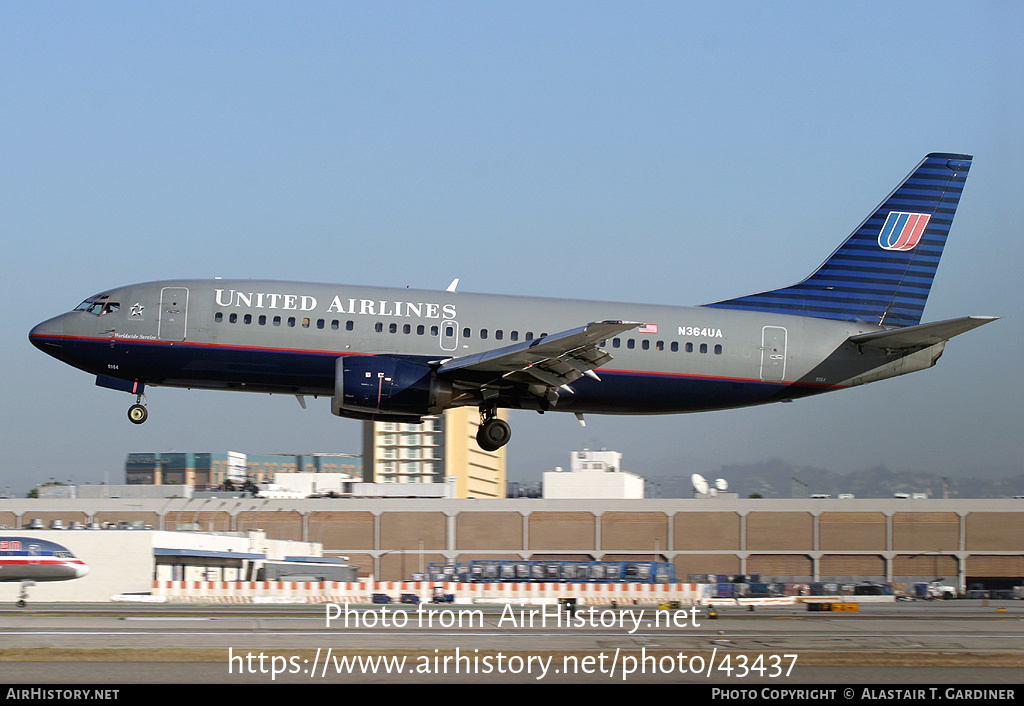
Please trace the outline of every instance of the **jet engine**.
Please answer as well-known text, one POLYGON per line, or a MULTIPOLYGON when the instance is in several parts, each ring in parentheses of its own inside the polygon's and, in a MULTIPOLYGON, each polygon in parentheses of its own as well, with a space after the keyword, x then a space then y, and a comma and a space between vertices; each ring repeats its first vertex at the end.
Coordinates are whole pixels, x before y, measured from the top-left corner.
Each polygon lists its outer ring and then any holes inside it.
POLYGON ((419 422, 422 416, 439 413, 447 407, 452 397, 451 384, 438 380, 433 368, 427 364, 402 358, 381 355, 377 356, 345 356, 337 359, 335 385, 331 408, 334 415, 367 420, 419 422))

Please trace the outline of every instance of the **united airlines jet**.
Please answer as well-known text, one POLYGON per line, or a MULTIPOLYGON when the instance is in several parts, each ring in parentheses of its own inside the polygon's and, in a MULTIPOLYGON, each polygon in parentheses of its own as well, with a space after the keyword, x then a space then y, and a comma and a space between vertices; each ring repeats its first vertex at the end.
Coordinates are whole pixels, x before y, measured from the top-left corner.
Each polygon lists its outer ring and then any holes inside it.
POLYGON ((293 394, 304 407, 304 396, 329 396, 333 414, 356 419, 413 422, 456 406, 475 406, 482 416, 477 440, 482 449, 494 451, 510 441, 510 426, 495 413, 500 408, 574 412, 582 423, 584 414, 661 414, 723 409, 786 401, 900 375, 934 366, 949 339, 996 318, 975 316, 922 324, 922 314, 972 160, 971 155, 935 154, 928 154, 813 274, 792 286, 693 307, 618 303, 477 294, 457 291, 456 281, 445 291, 250 280, 163 281, 117 287, 88 298, 75 309, 39 324, 30 332, 30 342, 48 354, 95 376, 96 384, 136 395, 127 415, 134 424, 147 420, 146 385, 293 394))

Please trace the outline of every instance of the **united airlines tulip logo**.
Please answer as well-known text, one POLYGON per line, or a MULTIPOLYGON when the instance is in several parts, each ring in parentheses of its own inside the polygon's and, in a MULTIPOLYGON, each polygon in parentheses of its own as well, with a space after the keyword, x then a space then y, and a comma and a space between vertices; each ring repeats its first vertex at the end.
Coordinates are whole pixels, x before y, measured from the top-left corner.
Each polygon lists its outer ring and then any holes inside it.
POLYGON ((884 250, 901 251, 908 251, 914 249, 918 244, 930 219, 930 214, 899 212, 892 211, 888 216, 879 234, 878 243, 884 250))

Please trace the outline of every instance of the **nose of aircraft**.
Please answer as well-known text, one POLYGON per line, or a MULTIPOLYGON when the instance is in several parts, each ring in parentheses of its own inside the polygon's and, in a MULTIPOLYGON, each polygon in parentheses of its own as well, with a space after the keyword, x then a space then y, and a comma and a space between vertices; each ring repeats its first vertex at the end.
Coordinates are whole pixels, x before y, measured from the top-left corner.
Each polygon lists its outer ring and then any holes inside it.
POLYGON ((61 342, 60 338, 64 333, 63 317, 55 317, 39 324, 32 328, 29 334, 29 339, 32 344, 41 350, 53 356, 59 356, 61 348, 61 342))
POLYGON ((89 568, 86 564, 83 563, 74 565, 75 571, 75 578, 79 578, 83 577, 89 573, 89 568))

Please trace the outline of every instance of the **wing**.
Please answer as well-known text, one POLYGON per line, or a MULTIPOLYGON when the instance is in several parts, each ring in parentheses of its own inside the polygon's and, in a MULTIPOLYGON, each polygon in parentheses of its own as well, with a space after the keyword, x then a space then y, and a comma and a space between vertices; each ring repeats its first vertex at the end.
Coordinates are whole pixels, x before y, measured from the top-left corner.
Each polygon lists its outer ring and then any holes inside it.
POLYGON ((557 389, 563 389, 571 393, 570 383, 585 375, 597 378, 593 370, 611 360, 612 356, 598 346, 600 342, 643 325, 638 322, 604 321, 590 323, 584 326, 484 352, 446 360, 437 369, 438 377, 447 379, 461 387, 478 389, 483 391, 492 390, 497 393, 505 389, 518 387, 553 404, 557 399, 557 389))

